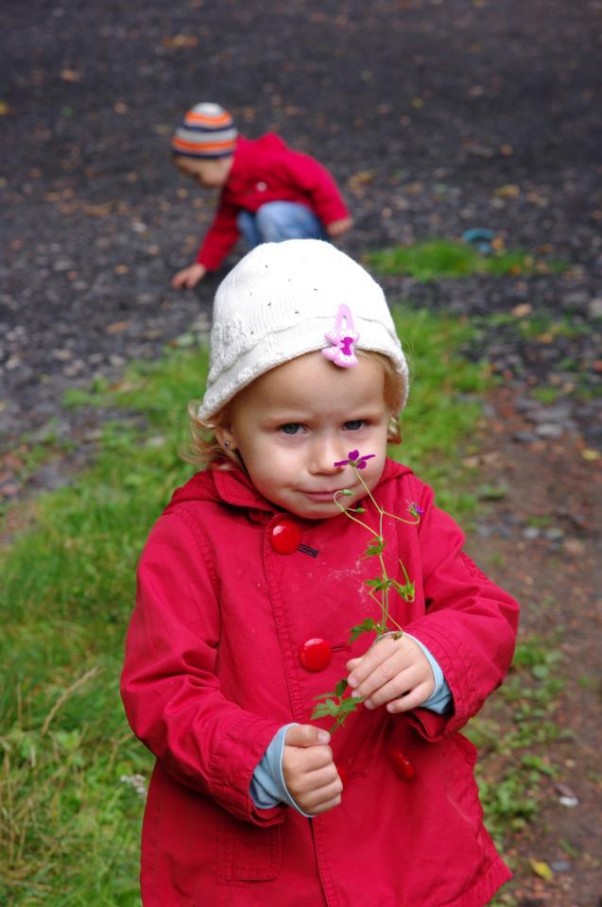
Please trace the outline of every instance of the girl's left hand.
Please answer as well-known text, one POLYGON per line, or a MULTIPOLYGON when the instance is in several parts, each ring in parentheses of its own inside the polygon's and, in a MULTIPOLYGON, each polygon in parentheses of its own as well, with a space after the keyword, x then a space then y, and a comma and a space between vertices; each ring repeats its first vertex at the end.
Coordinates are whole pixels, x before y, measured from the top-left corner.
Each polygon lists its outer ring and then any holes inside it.
POLYGON ((418 644, 404 633, 401 637, 387 636, 381 639, 370 648, 364 656, 349 661, 346 666, 349 671, 348 684, 353 691, 352 695, 363 699, 365 708, 373 709, 385 704, 389 713, 405 712, 418 707, 432 695, 435 687, 435 678, 428 659, 418 644))

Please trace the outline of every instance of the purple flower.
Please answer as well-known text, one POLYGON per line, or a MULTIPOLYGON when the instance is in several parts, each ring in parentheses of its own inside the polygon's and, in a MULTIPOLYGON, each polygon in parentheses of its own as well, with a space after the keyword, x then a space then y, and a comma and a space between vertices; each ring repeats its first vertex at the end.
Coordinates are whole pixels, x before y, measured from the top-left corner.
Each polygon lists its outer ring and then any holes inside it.
POLYGON ((349 465, 357 469, 363 469, 366 467, 367 461, 375 456, 374 454, 360 455, 359 450, 353 450, 348 453, 347 459, 335 462, 333 466, 338 467, 349 465))
POLYGON ((424 510, 420 506, 420 505, 415 502, 410 502, 412 503, 408 503, 408 510, 410 514, 415 517, 419 517, 424 514, 424 510))

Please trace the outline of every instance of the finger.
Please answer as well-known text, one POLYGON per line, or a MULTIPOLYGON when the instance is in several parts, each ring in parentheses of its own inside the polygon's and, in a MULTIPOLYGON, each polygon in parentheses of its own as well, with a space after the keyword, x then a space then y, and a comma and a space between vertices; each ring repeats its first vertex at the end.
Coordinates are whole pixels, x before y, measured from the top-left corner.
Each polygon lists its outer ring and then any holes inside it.
POLYGON ((300 804, 303 811, 311 815, 318 815, 327 811, 339 805, 342 800, 342 789, 333 786, 332 790, 324 790, 319 797, 313 798, 304 806, 300 804))
POLYGON ((316 773, 304 779, 304 784, 299 786, 295 791, 289 788, 290 794, 303 811, 313 814, 324 811, 340 803, 343 789, 343 785, 335 769, 334 777, 331 772, 316 773))
POLYGON ((408 669, 400 672, 392 672, 390 679, 381 682, 381 675, 377 670, 359 690, 367 689, 364 695, 364 705, 368 708, 375 708, 385 704, 390 701, 409 695, 420 682, 412 670, 408 669))
POLYGON ((385 639, 379 640, 363 657, 357 660, 352 660, 357 662, 351 670, 348 680, 349 686, 353 689, 359 688, 364 681, 378 668, 391 657, 391 656, 397 649, 397 640, 388 637, 385 639))
POLYGON ((305 773, 309 773, 319 771, 329 766, 334 765, 332 751, 329 746, 322 746, 300 747, 285 745, 285 752, 286 764, 294 771, 305 773))
POLYGON ((412 669, 407 667, 400 659, 393 655, 379 664, 352 690, 352 696, 358 698, 369 699, 378 691, 390 685, 395 685, 394 690, 391 686, 389 691, 399 696, 410 688, 413 674, 412 669))
POLYGON ((419 707, 428 699, 431 693, 429 685, 425 683, 419 685, 406 694, 390 701, 386 705, 387 711, 391 714, 398 714, 410 711, 419 707))
POLYGON ((285 737, 285 744, 289 746, 304 747, 322 746, 327 745, 330 741, 330 734, 326 731, 313 725, 301 725, 295 724, 288 728, 285 737))

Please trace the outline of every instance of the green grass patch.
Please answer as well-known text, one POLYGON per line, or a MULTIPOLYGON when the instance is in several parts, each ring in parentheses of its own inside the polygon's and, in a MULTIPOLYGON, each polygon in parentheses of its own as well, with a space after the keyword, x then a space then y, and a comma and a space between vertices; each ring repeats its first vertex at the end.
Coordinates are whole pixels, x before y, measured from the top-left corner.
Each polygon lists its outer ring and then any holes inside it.
POLYGON ((489 829, 501 848, 510 834, 521 832, 538 811, 547 781, 556 772, 549 758, 549 746, 567 733, 560 728, 556 718, 558 699, 564 684, 562 673, 562 656, 556 639, 530 635, 519 640, 510 672, 498 695, 488 702, 483 710, 468 726, 467 734, 479 748, 481 756, 477 771, 481 796, 489 829))
MULTIPOLYGON (((182 484, 193 471, 178 455, 187 438, 186 402, 200 395, 207 366, 205 350, 170 349, 159 362, 134 364, 117 386, 98 382, 86 393, 70 394, 69 405, 102 407, 113 415, 104 425, 94 466, 74 476, 71 484, 29 503, 28 527, 0 552, 2 637, 0 647, 0 902, 20 907, 138 906, 138 843, 143 803, 139 787, 149 776, 151 758, 130 735, 117 694, 124 636, 134 598, 136 560, 149 530, 177 485, 182 484)), ((460 352, 473 331, 468 324, 405 308, 397 324, 412 366, 412 390, 404 421, 404 445, 392 451, 438 487, 439 501, 460 517, 468 516, 476 501, 461 483, 461 453, 474 443, 481 412, 480 398, 485 386, 484 369, 463 359, 460 352)))
POLYGON ((516 276, 543 273, 560 273, 567 269, 567 263, 560 261, 544 261, 527 252, 516 250, 493 249, 491 254, 485 255, 468 243, 443 239, 434 239, 406 246, 398 246, 366 253, 365 262, 378 273, 393 276, 408 276, 425 283, 440 278, 461 278, 479 274, 498 276, 512 275, 516 276))

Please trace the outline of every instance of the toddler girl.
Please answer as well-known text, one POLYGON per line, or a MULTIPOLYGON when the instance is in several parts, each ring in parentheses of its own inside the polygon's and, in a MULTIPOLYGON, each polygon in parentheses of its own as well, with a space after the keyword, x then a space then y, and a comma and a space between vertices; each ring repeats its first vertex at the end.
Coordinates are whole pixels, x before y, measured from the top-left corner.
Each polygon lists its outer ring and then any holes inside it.
POLYGON ((434 504, 433 491, 404 466, 387 458, 387 442, 399 440, 398 419, 408 393, 408 367, 382 291, 364 269, 327 242, 307 239, 262 244, 248 254, 221 283, 215 299, 207 390, 195 417, 196 450, 204 469, 178 490, 152 530, 140 562, 137 602, 127 641, 121 692, 132 729, 157 757, 145 812, 142 848, 142 895, 146 907, 209 905, 280 907, 482 907, 510 875, 485 829, 473 773, 476 750, 459 732, 503 679, 512 658, 518 617, 517 602, 491 582, 462 550, 464 536, 454 521, 434 504))

